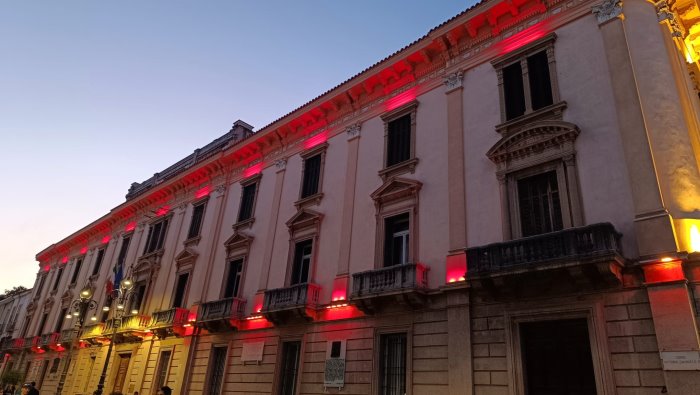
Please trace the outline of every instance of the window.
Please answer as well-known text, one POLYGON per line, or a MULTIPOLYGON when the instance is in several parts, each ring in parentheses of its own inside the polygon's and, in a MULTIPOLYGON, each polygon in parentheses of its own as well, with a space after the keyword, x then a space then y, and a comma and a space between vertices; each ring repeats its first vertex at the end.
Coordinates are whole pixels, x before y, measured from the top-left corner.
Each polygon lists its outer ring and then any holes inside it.
POLYGON ((48 312, 47 312, 42 315, 42 316, 38 330, 36 333, 37 336, 42 335, 44 330, 45 326, 48 316, 48 312))
POLYGON ((554 41, 556 37, 553 33, 525 47, 521 48, 498 59, 492 63, 496 69, 499 79, 499 88, 501 100, 502 118, 503 122, 511 121, 521 116, 532 113, 559 102, 555 68, 554 51, 554 41))
POLYGON ((520 219, 522 236, 528 236, 551 232, 563 229, 560 199, 559 195, 558 186, 557 175, 555 171, 554 170, 517 180, 518 198, 520 219))
POLYGON ((217 346, 212 348, 212 354, 210 360, 208 378, 207 377, 208 386, 207 394, 220 395, 223 383, 227 356, 227 347, 223 346, 217 346))
POLYGON ((313 240, 310 239, 298 242, 295 245, 292 271, 290 281, 290 285, 302 284, 308 282, 309 272, 310 264, 311 266, 313 240))
POLYGON ((46 274, 42 274, 44 275, 39 275, 39 280, 37 288, 37 293, 36 291, 35 298, 41 297, 40 296, 42 292, 45 280, 47 276, 46 274))
POLYGON ((223 297, 224 298, 238 297, 242 276, 244 258, 239 258, 230 261, 228 265, 226 278, 225 289, 223 297))
POLYGON ((167 378, 172 352, 171 350, 165 350, 160 353, 160 358, 157 366, 156 377, 155 376, 156 383, 155 388, 157 389, 167 384, 167 378))
POLYGON ((262 175, 258 174, 247 179, 241 182, 242 190, 237 222, 242 222, 247 221, 253 218, 255 206, 258 183, 262 175))
POLYGON ((379 371, 380 395, 404 395, 406 392, 406 371, 407 337, 405 333, 381 334, 380 341, 379 371))
POLYGON ((93 267, 92 276, 96 275, 99 273, 104 256, 105 251, 103 247, 97 251, 97 255, 95 263, 93 267))
POLYGON ((74 268, 73 273, 71 277, 71 281, 70 284, 76 284, 81 268, 83 260, 82 258, 78 258, 76 262, 74 268))
POLYGON ((304 159, 301 197, 302 199, 313 195, 319 192, 319 184, 321 169, 321 154, 318 154, 304 159))
POLYGON ((385 219, 385 235, 384 258, 384 267, 409 263, 409 237, 410 233, 409 226, 409 213, 405 213, 390 217, 385 219))
POLYGON ((132 295, 131 306, 130 310, 139 312, 142 306, 146 291, 146 281, 141 281, 134 284, 134 292, 132 295))
POLYGON ((118 256, 117 263, 117 267, 119 267, 124 264, 128 250, 130 245, 130 241, 131 237, 129 236, 125 236, 122 238, 122 242, 118 256))
POLYGON ((152 253, 159 250, 163 248, 166 233, 169 221, 169 217, 164 219, 150 225, 146 243, 144 251, 144 254, 152 253))
POLYGON ((61 311, 59 316, 58 316, 54 332, 60 332, 62 328, 64 320, 67 314, 68 310, 67 308, 63 308, 61 311))
POLYGON ((54 358, 52 362, 51 368, 50 368, 49 372, 50 374, 57 373, 58 371, 59 366, 60 362, 60 358, 54 358))
POLYGON ((196 237, 200 235, 206 204, 206 200, 193 206, 193 211, 189 229, 187 235, 187 239, 191 239, 196 237))
POLYGON ((185 298, 189 277, 189 273, 187 272, 178 275, 176 287, 172 307, 183 307, 183 303, 185 298))
POLYGON ((417 163, 415 155, 416 108, 418 103, 415 101, 407 105, 382 116, 382 118, 385 123, 385 138, 384 169, 378 173, 385 179, 388 177, 409 171, 413 172, 417 163))
POLYGON ((282 347, 281 374, 280 378, 279 395, 295 395, 296 384, 299 370, 299 361, 301 346, 301 342, 297 341, 292 342, 283 342, 282 347))
POLYGON ((56 275, 52 289, 52 291, 56 291, 57 290, 60 283, 61 278, 64 270, 64 268, 59 268, 56 275))

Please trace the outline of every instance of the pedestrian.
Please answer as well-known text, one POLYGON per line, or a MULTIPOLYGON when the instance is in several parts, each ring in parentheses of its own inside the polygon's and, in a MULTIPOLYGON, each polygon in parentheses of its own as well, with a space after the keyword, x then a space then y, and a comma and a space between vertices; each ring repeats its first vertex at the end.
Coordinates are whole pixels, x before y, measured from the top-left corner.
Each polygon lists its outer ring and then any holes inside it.
POLYGON ((163 386, 157 393, 157 395, 172 395, 172 390, 171 388, 167 386, 163 386))
POLYGON ((39 395, 39 391, 36 388, 36 384, 33 380, 30 384, 29 395, 39 395))
POLYGON ((29 395, 30 393, 31 386, 29 383, 25 383, 21 388, 21 395, 29 395))

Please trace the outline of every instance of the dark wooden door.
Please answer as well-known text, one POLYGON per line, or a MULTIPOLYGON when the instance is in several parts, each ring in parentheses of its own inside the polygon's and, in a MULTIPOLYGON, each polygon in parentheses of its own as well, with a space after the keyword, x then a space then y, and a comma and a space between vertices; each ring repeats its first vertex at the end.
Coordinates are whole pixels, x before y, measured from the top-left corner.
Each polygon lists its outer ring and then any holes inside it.
POLYGON ((119 354, 119 362, 117 374, 115 380, 113 392, 123 392, 123 388, 124 384, 127 374, 131 355, 129 354, 119 354))
POLYGON ((572 319, 570 320, 546 321, 526 323, 520 325, 521 342, 526 394, 531 395, 596 395, 595 379, 587 323, 587 319, 572 319))

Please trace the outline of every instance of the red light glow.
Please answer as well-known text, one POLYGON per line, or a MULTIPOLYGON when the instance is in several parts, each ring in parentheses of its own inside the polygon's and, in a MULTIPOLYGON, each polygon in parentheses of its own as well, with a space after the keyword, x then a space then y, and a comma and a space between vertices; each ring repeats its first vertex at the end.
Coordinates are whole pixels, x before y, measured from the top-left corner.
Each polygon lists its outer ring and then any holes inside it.
POLYGON ((109 242, 111 238, 109 235, 107 235, 103 237, 101 241, 102 244, 106 244, 109 243, 109 242))
POLYGON ((170 206, 166 205, 161 207, 156 211, 156 216, 162 216, 168 213, 170 209, 170 206))
POLYGON ((267 328, 271 328, 273 325, 262 316, 259 315, 249 317, 245 320, 241 321, 239 325, 241 330, 251 330, 267 328))
POLYGON ((80 253, 82 255, 86 254, 88 250, 88 248, 89 247, 85 246, 81 248, 80 253))
POLYGON ((329 132, 325 130, 307 139, 304 143, 304 147, 305 149, 309 149, 324 143, 327 141, 329 132))
POLYGON ((685 274, 684 274, 681 260, 675 261, 665 261, 662 263, 655 263, 642 266, 644 273, 646 283, 659 283, 676 281, 685 280, 685 274))
POLYGON ((354 306, 346 303, 342 303, 342 304, 327 306, 327 308, 322 310, 319 315, 319 321, 339 320, 346 319, 356 318, 364 316, 361 311, 354 306))
POLYGON ((331 301, 336 302, 346 300, 347 295, 348 279, 347 275, 342 277, 338 277, 334 279, 333 286, 333 290, 331 296, 331 301))
POLYGON ((467 270, 466 254, 460 253, 461 254, 448 255, 446 259, 446 283, 452 283, 465 281, 465 274, 467 270))
POLYGON ((416 99, 417 93, 417 88, 413 87, 401 93, 390 99, 386 100, 385 105, 385 110, 390 111, 400 107, 416 99))
POLYGON ((136 222, 134 221, 130 221, 125 227, 125 232, 130 232, 134 230, 136 226, 136 222))
POLYGON ((211 185, 208 185, 201 188, 195 192, 195 198, 198 199, 202 198, 209 195, 211 191, 211 185))
POLYGON ((498 45, 501 47, 499 54, 500 55, 506 54, 543 37, 551 31, 546 25, 547 21, 543 21, 521 32, 501 41, 498 45))
POLYGON ((68 257, 66 256, 64 256, 61 261, 61 263, 65 264, 66 263, 68 262, 68 257))
POLYGON ((43 269, 45 272, 49 272, 50 270, 50 265, 45 265, 43 268, 43 269))
POLYGON ((260 162, 256 164, 249 167, 244 170, 244 177, 246 178, 257 174, 261 172, 263 167, 263 164, 264 163, 260 162))

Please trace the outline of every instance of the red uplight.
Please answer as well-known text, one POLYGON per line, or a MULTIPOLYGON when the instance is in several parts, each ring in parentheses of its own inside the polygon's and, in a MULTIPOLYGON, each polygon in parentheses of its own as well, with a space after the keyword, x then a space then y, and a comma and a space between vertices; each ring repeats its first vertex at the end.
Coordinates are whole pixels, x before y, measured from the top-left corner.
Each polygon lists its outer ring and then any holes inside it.
POLYGON ((499 55, 503 55, 539 39, 543 37, 550 32, 550 29, 544 24, 548 22, 546 21, 537 24, 520 32, 508 38, 503 40, 499 43, 497 45, 501 46, 501 50, 499 51, 499 55))
POLYGON ((68 257, 66 256, 64 256, 61 261, 61 263, 65 264, 66 263, 68 262, 68 257))
POLYGON ((321 312, 320 320, 338 320, 354 318, 362 317, 363 316, 362 312, 358 310, 355 306, 344 303, 343 304, 335 305, 328 306, 325 310, 321 312))
POLYGON ((256 164, 249 167, 244 170, 244 177, 249 177, 257 174, 261 172, 263 167, 263 164, 264 163, 260 162, 256 164))
POLYGON ((43 268, 43 269, 45 272, 49 272, 50 271, 50 267, 49 265, 45 265, 43 268))
POLYGON ((329 130, 325 130, 307 139, 304 143, 304 147, 305 149, 309 149, 324 143, 327 141, 329 132, 327 131, 329 130))
POLYGON ((209 195, 211 191, 211 185, 208 185, 201 188, 195 192, 195 198, 198 199, 209 195))
POLYGON ((102 244, 106 244, 110 241, 111 237, 108 235, 107 235, 103 237, 101 241, 102 244))
POLYGON ((156 212, 156 216, 162 216, 168 213, 170 208, 168 205, 167 205, 160 207, 156 212))
POLYGON ((136 222, 134 221, 130 221, 125 227, 125 232, 129 232, 134 230, 136 226, 136 222))
POLYGON ((467 268, 466 255, 463 253, 460 254, 448 255, 446 261, 446 283, 453 283, 465 281, 465 275, 467 268))
POLYGON ((80 249, 80 254, 83 255, 87 253, 88 249, 88 248, 89 247, 85 246, 80 249))
POLYGON ((681 260, 673 260, 669 261, 661 260, 661 263, 647 264, 649 265, 642 266, 644 273, 646 283, 660 283, 678 281, 682 281, 686 279, 683 269, 681 260))
POLYGON ((413 87, 401 93, 390 99, 386 100, 385 107, 386 111, 390 111, 400 107, 416 99, 417 93, 417 88, 413 87))

